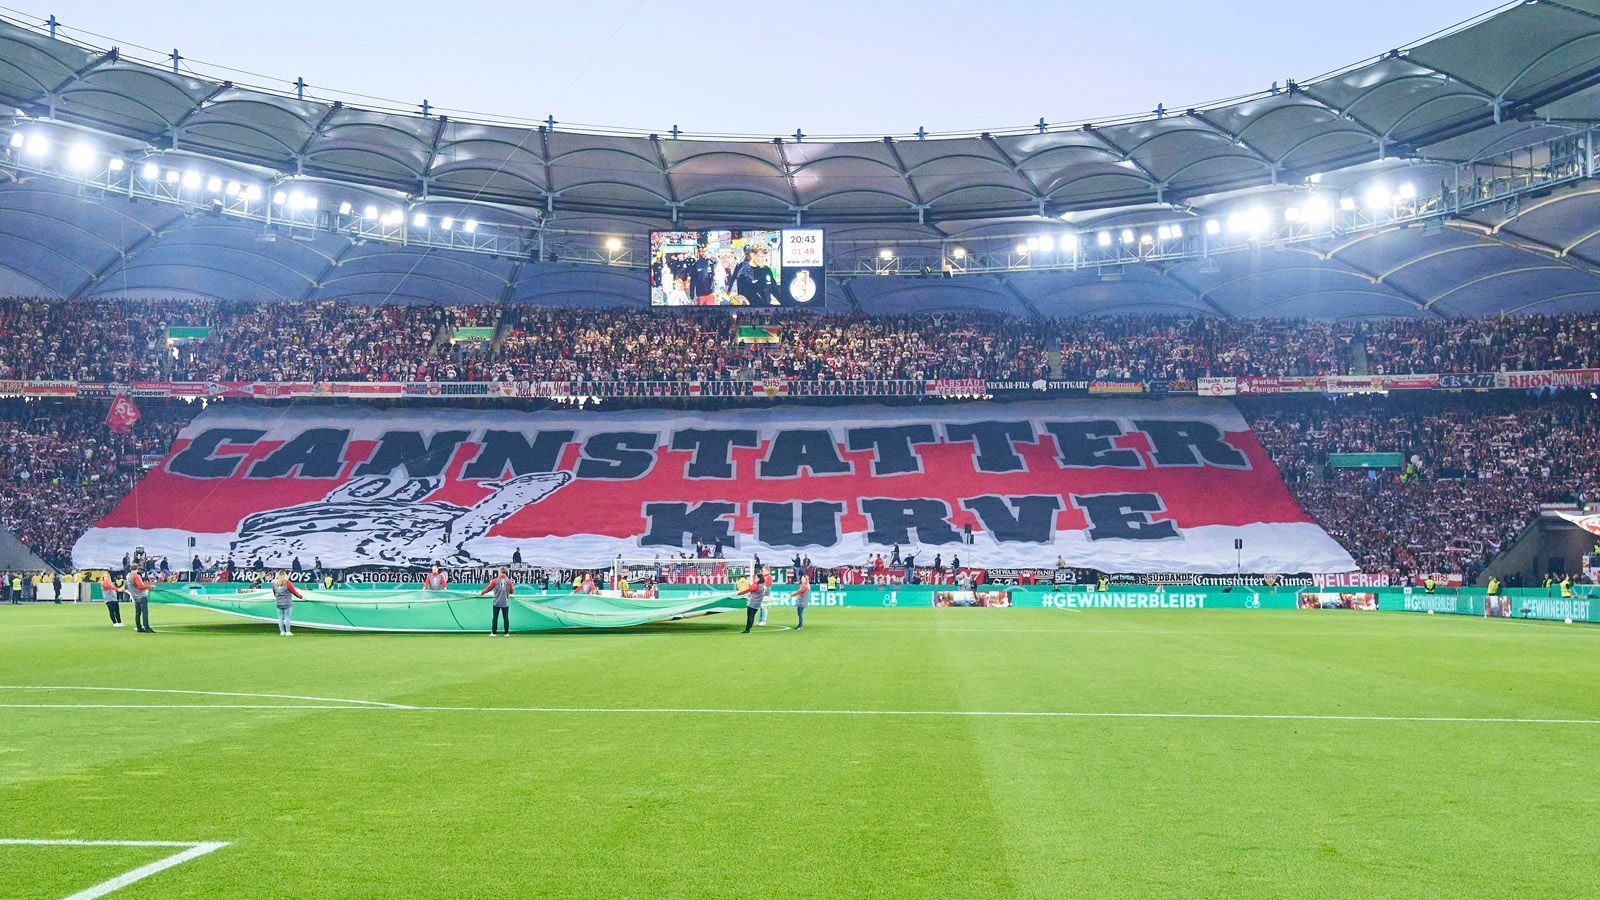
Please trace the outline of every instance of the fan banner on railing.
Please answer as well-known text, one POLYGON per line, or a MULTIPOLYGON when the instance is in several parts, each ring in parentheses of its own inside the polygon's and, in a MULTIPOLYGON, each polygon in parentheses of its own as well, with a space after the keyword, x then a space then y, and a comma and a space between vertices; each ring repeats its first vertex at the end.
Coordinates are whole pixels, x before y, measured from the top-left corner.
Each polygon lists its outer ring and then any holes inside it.
POLYGON ((816 565, 858 564, 897 545, 928 566, 936 553, 980 566, 1066 565, 1116 572, 1336 572, 1354 569, 1352 558, 1298 507, 1245 421, 1227 400, 1171 399, 1158 403, 1126 400, 888 407, 791 408, 713 412, 537 412, 215 404, 184 428, 163 462, 74 548, 77 565, 114 565, 136 548, 186 564, 193 555, 276 565, 428 565, 462 566, 508 561, 516 551, 529 564, 604 567, 619 555, 634 559, 721 544, 726 556, 780 562, 808 554, 816 565))
POLYGON ((1557 516, 1595 535, 1600 538, 1600 514, 1582 514, 1557 511, 1557 516))

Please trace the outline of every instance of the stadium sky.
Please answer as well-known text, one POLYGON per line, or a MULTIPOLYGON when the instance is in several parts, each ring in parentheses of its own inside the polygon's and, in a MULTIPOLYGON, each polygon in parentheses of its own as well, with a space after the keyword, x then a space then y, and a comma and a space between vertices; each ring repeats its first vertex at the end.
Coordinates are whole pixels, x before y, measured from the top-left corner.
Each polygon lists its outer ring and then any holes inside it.
POLYGON ((186 0, 142 4, 103 0, 26 0, 5 14, 19 18, 56 15, 65 26, 104 35, 83 40, 166 53, 175 47, 201 65, 230 65, 254 74, 232 74, 237 82, 280 85, 301 75, 316 92, 334 89, 414 103, 531 119, 553 114, 562 123, 756 134, 880 134, 1021 126, 1038 120, 1067 121, 1146 111, 1163 102, 1170 109, 1263 89, 1274 80, 1308 78, 1419 38, 1490 8, 1490 0, 1352 0, 1304 5, 1275 0, 1150 0, 1129 4, 1075 0, 960 3, 949 0, 663 3, 646 0, 588 0, 583 4, 486 0, 465 4, 280 0, 267 8, 186 0))

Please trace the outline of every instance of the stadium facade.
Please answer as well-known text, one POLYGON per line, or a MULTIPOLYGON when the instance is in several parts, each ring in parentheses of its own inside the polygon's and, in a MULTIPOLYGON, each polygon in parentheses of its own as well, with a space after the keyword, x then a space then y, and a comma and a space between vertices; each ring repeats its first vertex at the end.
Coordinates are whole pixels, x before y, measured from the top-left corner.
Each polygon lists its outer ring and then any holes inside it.
MULTIPOLYGON (((1597 805, 1576 788, 1600 727, 1600 507, 1600 0, 1529 0, 1331 74, 1188 110, 993 132, 833 138, 593 132, 333 102, 296 86, 254 87, 58 37, 56 24, 0 22, 0 333, 0 884, 5 895, 97 897, 129 886, 150 896, 1567 896, 1596 881, 1597 805), (743 315, 749 292, 778 300, 772 315, 743 315), (1505 863, 1506 839, 1538 848, 1505 863)), ((739 25, 695 9, 694 28, 771 45, 766 7, 738 7, 739 25)), ((1338 5, 1282 6, 1312 36, 1338 5)))

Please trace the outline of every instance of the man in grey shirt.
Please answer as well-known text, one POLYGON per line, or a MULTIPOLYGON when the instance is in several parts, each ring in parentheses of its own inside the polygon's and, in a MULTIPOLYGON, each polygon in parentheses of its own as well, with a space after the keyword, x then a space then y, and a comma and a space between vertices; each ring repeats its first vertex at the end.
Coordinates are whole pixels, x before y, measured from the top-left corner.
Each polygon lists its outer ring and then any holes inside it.
POLYGON ((504 634, 509 635, 510 631, 509 618, 509 599, 515 588, 515 584, 507 575, 506 570, 500 569, 495 577, 489 581, 478 596, 493 593, 493 605, 491 625, 491 636, 498 634, 497 628, 503 620, 505 629, 504 634))
POLYGON ((755 623, 758 615, 762 612, 769 586, 768 576, 762 566, 756 564, 753 568, 752 577, 748 586, 741 593, 747 597, 747 618, 746 625, 742 633, 748 634, 755 623))
POLYGON ((131 570, 125 586, 135 605, 136 633, 154 633, 154 629, 150 626, 148 607, 148 592, 152 586, 151 582, 146 581, 141 570, 137 567, 131 570))

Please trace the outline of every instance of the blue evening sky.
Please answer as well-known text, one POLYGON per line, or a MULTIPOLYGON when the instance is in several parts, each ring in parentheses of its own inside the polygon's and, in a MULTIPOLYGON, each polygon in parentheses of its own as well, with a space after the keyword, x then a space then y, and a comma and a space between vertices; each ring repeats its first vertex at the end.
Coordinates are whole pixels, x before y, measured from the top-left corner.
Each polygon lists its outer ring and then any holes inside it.
POLYGON ((1487 10, 1493 0, 1333 0, 1311 3, 1288 0, 1142 0, 1133 3, 1030 0, 970 3, 949 0, 662 2, 655 0, 591 0, 560 3, 496 0, 452 3, 280 0, 266 4, 188 0, 21 0, 18 8, 115 39, 133 53, 135 44, 260 74, 233 76, 237 82, 284 84, 299 76, 318 87, 506 116, 664 130, 675 124, 690 132, 865 134, 994 128, 1142 112, 1162 103, 1171 108, 1261 90, 1274 80, 1304 79, 1395 47, 1487 10))

